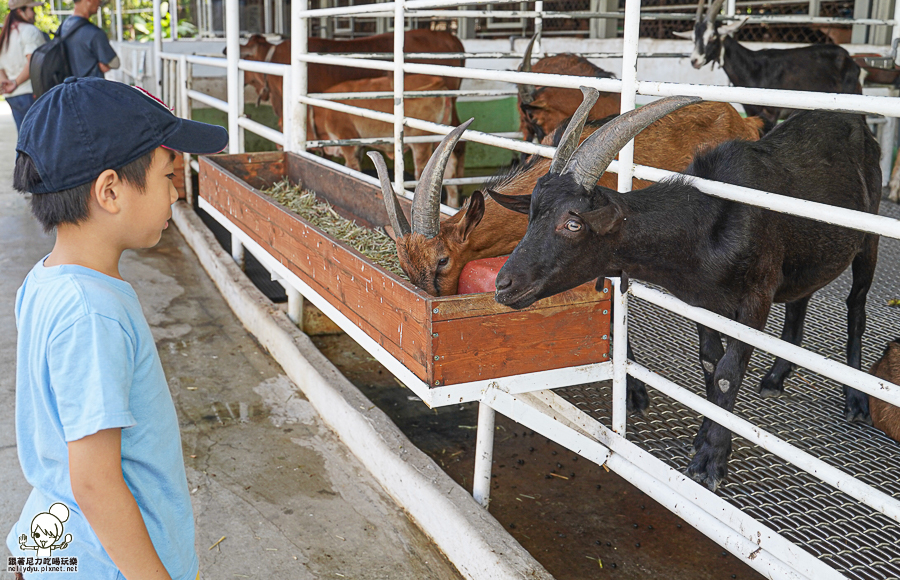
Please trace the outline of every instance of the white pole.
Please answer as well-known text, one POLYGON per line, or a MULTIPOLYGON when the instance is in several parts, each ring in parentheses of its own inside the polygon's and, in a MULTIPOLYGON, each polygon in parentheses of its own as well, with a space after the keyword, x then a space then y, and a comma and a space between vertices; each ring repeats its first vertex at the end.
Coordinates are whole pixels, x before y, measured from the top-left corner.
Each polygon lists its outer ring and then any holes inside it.
POLYGON ((169 0, 170 30, 170 39, 174 41, 178 38, 177 28, 178 18, 178 0, 169 0))
MULTIPOLYGON (((625 10, 623 48, 622 72, 621 113, 633 110, 635 106, 637 57, 640 19, 640 0, 626 0, 625 10)), ((619 158, 618 191, 623 192, 629 192, 632 188, 634 141, 633 140, 620 150, 619 158)))
POLYGON ((487 508, 490 500, 491 468, 493 451, 495 420, 495 411, 485 403, 479 403, 474 476, 473 489, 473 497, 481 506, 487 508))
POLYGON ((895 0, 893 19, 895 23, 892 29, 892 47, 895 40, 900 39, 900 1, 895 0))
MULTIPOLYGON (((237 122, 240 116, 241 87, 239 86, 240 76, 238 65, 240 48, 239 43, 239 0, 225 0, 225 30, 226 34, 227 74, 228 124, 229 141, 228 150, 231 154, 241 153, 242 148, 241 130, 237 122)), ((236 262, 243 268, 244 262, 244 248, 239 238, 232 234, 232 255, 236 262)))
POLYGON ((627 410, 626 406, 627 388, 627 342, 628 338, 627 329, 627 311, 628 307, 627 294, 622 290, 622 278, 617 278, 612 280, 614 288, 613 303, 613 379, 612 412, 612 430, 624 438, 626 432, 627 410))
POLYGON ((303 331, 303 314, 304 300, 302 295, 292 286, 288 285, 286 291, 288 302, 288 309, 287 313, 289 318, 303 331))
MULTIPOLYGON (((299 101, 298 97, 308 95, 308 67, 307 62, 300 59, 299 55, 305 55, 308 51, 308 19, 300 13, 308 9, 308 0, 294 0, 291 4, 291 20, 292 34, 291 57, 291 76, 293 87, 291 94, 295 97, 291 101, 293 124, 289 132, 291 141, 288 150, 296 152, 304 150, 307 139, 307 105, 299 101)), ((276 7, 281 6, 282 0, 276 0, 276 7)))
POLYGON ((264 32, 269 35, 272 31, 272 0, 262 0, 263 4, 263 10, 264 32))
MULTIPOLYGON (((191 119, 191 101, 188 95, 190 87, 188 75, 190 66, 187 62, 186 56, 182 55, 178 59, 179 75, 179 114, 182 118, 191 119)), ((187 153, 183 153, 184 175, 184 185, 187 203, 193 203, 192 173, 191 164, 191 156, 187 153)))
POLYGON ((736 0, 727 0, 726 5, 726 15, 730 16, 734 16, 736 12, 736 0))
MULTIPOLYGON (((284 21, 284 0, 275 0, 275 8, 274 23, 275 33, 284 36, 285 32, 284 21)), ((292 15, 292 25, 296 25, 296 20, 292 15)))
MULTIPOLYGON (((536 16, 534 23, 534 31, 536 35, 540 35, 542 31, 542 26, 543 20, 542 16, 536 16)), ((540 15, 543 11, 543 0, 537 0, 535 3, 535 11, 540 15)))
POLYGON ((118 42, 121 43, 123 40, 123 31, 122 4, 122 0, 116 0, 116 37, 118 42))
POLYGON ((395 190, 402 191, 404 179, 403 138, 404 128, 403 124, 404 110, 403 94, 404 90, 404 73, 403 69, 404 61, 405 20, 404 16, 405 8, 405 0, 396 0, 394 4, 394 114, 394 172, 395 190))
POLYGON ((162 64, 161 60, 162 46, 162 33, 161 16, 160 12, 161 8, 161 4, 160 0, 153 0, 152 8, 153 10, 153 26, 154 31, 153 35, 154 57, 154 78, 156 83, 153 93, 160 97, 162 86, 162 64))
POLYGON ((204 0, 206 4, 206 18, 209 36, 215 37, 215 30, 213 10, 212 0, 204 0))

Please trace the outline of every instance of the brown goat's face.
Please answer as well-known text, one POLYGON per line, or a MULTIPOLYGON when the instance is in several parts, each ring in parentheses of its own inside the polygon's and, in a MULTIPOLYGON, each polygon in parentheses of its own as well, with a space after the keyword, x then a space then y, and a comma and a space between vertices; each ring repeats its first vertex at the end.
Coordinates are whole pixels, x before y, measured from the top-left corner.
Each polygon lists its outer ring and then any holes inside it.
POLYGON ((401 267, 408 276, 413 284, 435 297, 457 294, 459 280, 463 267, 475 257, 473 239, 470 235, 484 215, 484 198, 480 192, 475 192, 464 207, 454 216, 442 222, 437 236, 429 238, 415 232, 397 239, 397 249, 401 267))

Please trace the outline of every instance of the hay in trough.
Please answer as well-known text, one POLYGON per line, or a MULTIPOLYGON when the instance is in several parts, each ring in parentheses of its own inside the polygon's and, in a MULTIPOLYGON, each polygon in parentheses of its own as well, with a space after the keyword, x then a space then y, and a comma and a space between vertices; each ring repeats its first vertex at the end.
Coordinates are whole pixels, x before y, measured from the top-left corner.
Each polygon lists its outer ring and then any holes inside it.
POLYGON ((408 278, 400 266, 395 242, 382 231, 370 229, 359 225, 355 222, 339 215, 328 202, 320 199, 311 191, 303 189, 302 184, 292 185, 287 178, 262 191, 289 209, 295 212, 305 221, 315 226, 358 251, 374 264, 408 281, 408 278))

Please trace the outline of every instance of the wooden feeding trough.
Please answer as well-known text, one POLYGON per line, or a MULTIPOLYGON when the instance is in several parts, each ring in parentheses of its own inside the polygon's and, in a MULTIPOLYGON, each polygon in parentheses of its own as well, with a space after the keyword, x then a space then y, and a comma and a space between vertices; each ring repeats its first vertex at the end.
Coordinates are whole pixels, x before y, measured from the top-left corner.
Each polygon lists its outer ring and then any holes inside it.
POLYGON ((368 227, 378 227, 388 222, 379 188, 305 157, 290 153, 276 152, 205 157, 200 160, 200 195, 427 384, 435 387, 609 361, 610 287, 599 293, 592 283, 541 301, 520 312, 495 303, 492 293, 433 297, 392 273, 370 262, 359 252, 307 222, 260 191, 287 177, 330 203, 338 213, 368 227))

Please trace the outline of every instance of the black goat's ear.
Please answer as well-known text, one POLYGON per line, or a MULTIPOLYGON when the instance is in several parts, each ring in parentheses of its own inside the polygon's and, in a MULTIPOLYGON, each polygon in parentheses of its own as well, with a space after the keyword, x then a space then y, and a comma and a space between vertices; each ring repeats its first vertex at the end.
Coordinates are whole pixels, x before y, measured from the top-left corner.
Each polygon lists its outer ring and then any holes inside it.
POLYGON ((610 200, 607 205, 599 209, 579 214, 581 218, 596 234, 603 235, 615 232, 620 226, 624 220, 624 215, 619 205, 615 202, 610 200))
POLYGON ((529 212, 531 201, 531 194, 525 195, 512 196, 499 193, 489 189, 486 192, 499 204, 505 208, 519 213, 528 214, 529 212))

